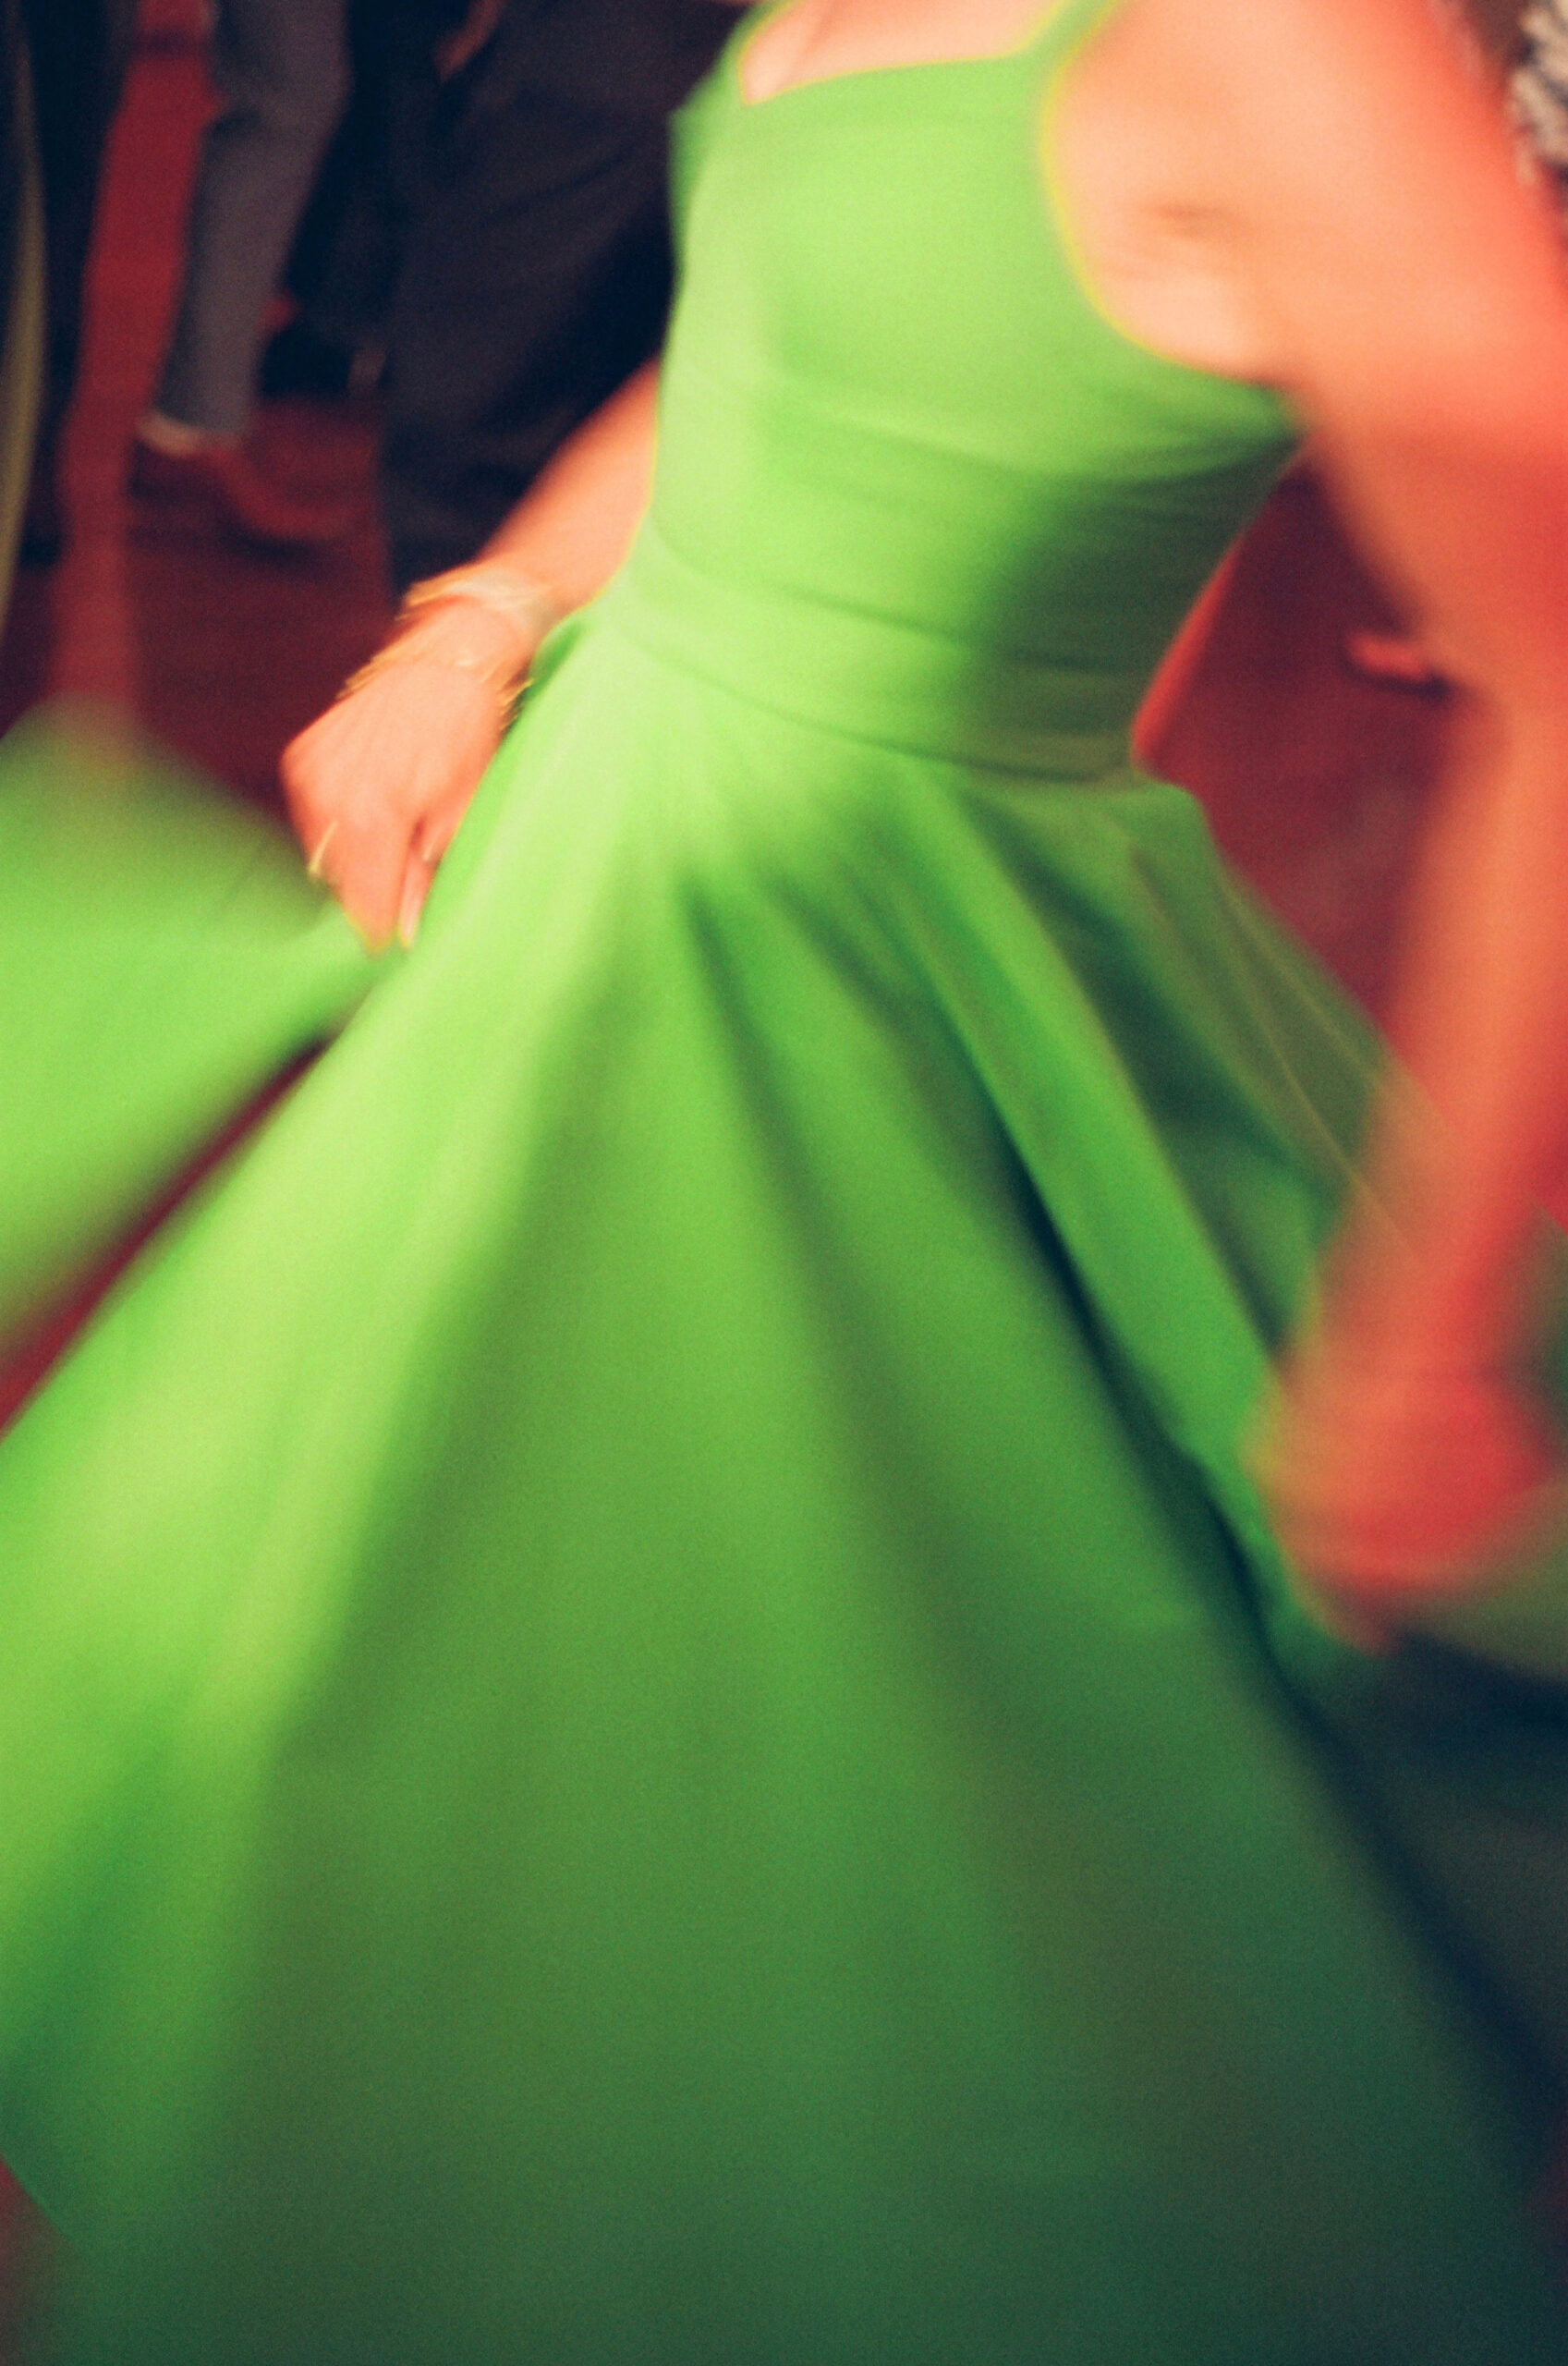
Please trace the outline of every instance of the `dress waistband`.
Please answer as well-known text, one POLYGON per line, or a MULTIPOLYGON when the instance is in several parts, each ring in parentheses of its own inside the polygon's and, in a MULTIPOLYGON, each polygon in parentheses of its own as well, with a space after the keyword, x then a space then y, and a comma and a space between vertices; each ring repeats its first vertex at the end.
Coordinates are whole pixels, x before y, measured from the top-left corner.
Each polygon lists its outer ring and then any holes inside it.
POLYGON ((769 710, 845 735, 942 761, 1031 774, 1051 780, 1091 780, 1126 766, 1129 716, 1135 708, 1142 679, 1064 671, 1023 652, 978 646, 971 640, 754 583, 723 582, 679 557, 651 521, 645 523, 631 559, 605 602, 605 614, 642 648, 769 710))

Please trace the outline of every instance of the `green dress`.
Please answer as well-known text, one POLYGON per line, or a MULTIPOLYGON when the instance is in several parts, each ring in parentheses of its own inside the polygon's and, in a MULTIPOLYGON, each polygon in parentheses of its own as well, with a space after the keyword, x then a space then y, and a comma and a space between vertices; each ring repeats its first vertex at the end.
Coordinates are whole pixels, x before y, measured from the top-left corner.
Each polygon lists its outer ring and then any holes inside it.
POLYGON ((1365 1663, 1296 1611, 1243 1459, 1246 1426, 1341 1195, 1376 1047, 1339 994, 1227 877, 1191 800, 1128 767, 1126 726, 1164 640, 1291 442, 1277 402, 1138 350, 1095 313, 1065 250, 1039 156, 1047 84, 1107 0, 1071 0, 1015 55, 858 75, 745 105, 733 49, 681 128, 684 261, 651 513, 622 578, 564 630, 444 870, 416 952, 371 977, 343 924, 263 838, 156 781, 67 797, 38 745, 14 751, 0 843, 17 969, 0 982, 34 1114, 1 1194, 13 1307, 82 1261, 266 1067, 356 1013, 301 1084, 134 1267, 0 1450, 0 2146, 76 2246, 46 2354, 87 2366, 1522 2366, 1568 2354, 1525 2197, 1545 2153, 1561 2057, 1562 1694, 1547 1677, 1431 1642, 1365 1663))

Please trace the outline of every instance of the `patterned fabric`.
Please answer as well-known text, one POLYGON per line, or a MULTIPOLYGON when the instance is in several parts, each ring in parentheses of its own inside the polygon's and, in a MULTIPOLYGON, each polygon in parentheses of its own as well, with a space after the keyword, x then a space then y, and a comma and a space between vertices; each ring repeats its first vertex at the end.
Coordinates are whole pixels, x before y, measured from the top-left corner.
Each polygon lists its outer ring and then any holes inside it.
POLYGON ((1568 210, 1568 0, 1534 0, 1521 21, 1526 50, 1512 79, 1511 92, 1514 116, 1564 207, 1568 210))

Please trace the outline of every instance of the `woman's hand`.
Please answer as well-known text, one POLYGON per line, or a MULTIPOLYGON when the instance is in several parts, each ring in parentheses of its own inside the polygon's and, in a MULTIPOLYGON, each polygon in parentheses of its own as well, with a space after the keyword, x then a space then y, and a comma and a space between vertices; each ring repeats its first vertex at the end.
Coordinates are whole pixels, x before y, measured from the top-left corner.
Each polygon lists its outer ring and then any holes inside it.
POLYGON ((1415 1613, 1498 1586, 1554 1495, 1548 1493, 1558 1470, 1558 1448, 1547 1423, 1511 1378, 1500 1372, 1446 1368, 1319 1334, 1287 1366, 1257 1462, 1282 1540, 1332 1624, 1363 1644, 1377 1644, 1415 1613))
POLYGON ((654 450, 658 367, 651 362, 635 373, 561 448, 474 562, 412 589, 397 636, 332 709, 289 744, 280 764, 284 792, 311 869, 334 889, 350 918, 373 946, 413 936, 432 878, 503 735, 511 706, 541 642, 555 622, 596 597, 622 564, 648 500, 654 450))
POLYGON ((509 705, 508 686, 525 668, 530 652, 520 647, 515 626, 472 603, 454 601, 413 623, 346 695, 287 746, 279 769, 290 813, 313 872, 330 884, 369 945, 379 949, 395 935, 410 944, 434 872, 503 736, 509 705))

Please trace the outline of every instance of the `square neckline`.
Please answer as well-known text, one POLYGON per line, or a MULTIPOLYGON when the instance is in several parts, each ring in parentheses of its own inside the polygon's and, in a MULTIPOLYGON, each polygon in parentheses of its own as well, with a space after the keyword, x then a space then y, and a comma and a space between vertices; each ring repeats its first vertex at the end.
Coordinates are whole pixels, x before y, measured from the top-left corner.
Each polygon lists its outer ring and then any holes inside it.
MULTIPOLYGON (((1043 48, 1059 30, 1066 28, 1070 45, 1075 25, 1086 19, 1089 32, 1121 0, 1048 0, 1027 34, 1003 49, 963 56, 910 60, 809 77, 757 100, 746 97, 744 68, 753 42, 801 0, 768 0, 755 22, 744 18, 724 49, 709 87, 716 93, 723 90, 740 116, 759 116, 808 91, 844 85, 892 82, 905 77, 945 70, 969 73, 1015 67, 1043 48)), ((1282 391, 1265 382, 1230 377, 1145 342, 1122 325, 1105 307, 1077 250, 1070 221, 1042 136, 1038 153, 1043 209, 1073 290, 1101 335, 1173 379, 1227 388, 1253 402, 1267 402, 1279 421, 1282 446, 1299 445, 1303 432, 1282 391)), ((1044 117, 1048 123, 1062 95, 1053 80, 1044 92, 1044 117)))
POLYGON ((1000 50, 966 55, 907 60, 808 77, 756 99, 748 95, 745 78, 747 62, 757 39, 803 4, 801 0, 774 0, 762 12, 760 21, 740 27, 730 53, 730 76, 736 103, 747 113, 760 113, 808 91, 946 69, 969 70, 1015 64, 1039 48, 1060 21, 1072 16, 1077 0, 1048 0, 1027 34, 1000 50))

